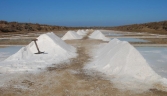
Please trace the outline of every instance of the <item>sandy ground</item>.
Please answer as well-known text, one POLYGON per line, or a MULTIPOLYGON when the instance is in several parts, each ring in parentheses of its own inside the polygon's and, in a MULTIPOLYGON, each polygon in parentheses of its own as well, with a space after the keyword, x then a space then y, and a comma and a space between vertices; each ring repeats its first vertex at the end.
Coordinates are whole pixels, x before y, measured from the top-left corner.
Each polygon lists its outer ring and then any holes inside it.
POLYGON ((21 74, 16 74, 12 76, 16 76, 10 80, 10 77, 8 82, 7 80, 4 86, 0 88, 0 96, 167 96, 166 92, 159 91, 155 89, 151 89, 147 91, 142 93, 138 93, 126 90, 120 90, 114 87, 112 83, 109 80, 105 79, 101 73, 85 70, 82 69, 84 65, 91 61, 91 55, 92 49, 96 48, 97 45, 105 42, 98 40, 90 40, 86 37, 82 40, 72 40, 66 41, 67 43, 72 45, 76 47, 77 49, 78 57, 70 60, 70 63, 67 64, 65 63, 57 65, 52 64, 54 65, 51 67, 47 68, 41 72, 39 73, 33 74, 29 73, 21 74))

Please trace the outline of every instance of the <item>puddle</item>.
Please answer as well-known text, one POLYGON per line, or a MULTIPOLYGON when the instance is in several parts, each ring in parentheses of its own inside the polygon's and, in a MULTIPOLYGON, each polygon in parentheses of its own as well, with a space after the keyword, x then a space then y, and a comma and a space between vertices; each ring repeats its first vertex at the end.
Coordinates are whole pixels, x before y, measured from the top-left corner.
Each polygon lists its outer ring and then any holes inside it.
POLYGON ((12 46, 8 47, 0 48, 0 61, 1 61, 5 59, 11 55, 15 53, 20 50, 23 46, 12 46))
POLYGON ((113 33, 102 33, 106 36, 123 36, 123 34, 113 33))
POLYGON ((157 73, 163 77, 167 78, 167 47, 136 47, 136 48, 143 56, 146 60, 156 73, 157 73))
MULTIPOLYGON (((134 38, 116 38, 122 41, 133 42, 148 42, 150 41, 142 39, 134 38)), ((112 39, 113 39, 113 38, 112 37, 112 39)))

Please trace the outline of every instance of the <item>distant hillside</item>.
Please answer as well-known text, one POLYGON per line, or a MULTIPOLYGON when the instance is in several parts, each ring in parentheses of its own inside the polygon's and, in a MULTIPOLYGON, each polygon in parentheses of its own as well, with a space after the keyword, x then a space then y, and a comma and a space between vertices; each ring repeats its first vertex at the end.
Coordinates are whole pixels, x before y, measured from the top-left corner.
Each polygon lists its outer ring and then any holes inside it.
POLYGON ((147 32, 156 33, 163 34, 167 34, 167 21, 163 21, 159 22, 154 22, 139 24, 127 25, 123 26, 119 26, 107 28, 108 29, 116 30, 123 31, 138 32, 147 32))
POLYGON ((22 32, 37 31, 47 31, 62 30, 74 29, 76 28, 70 27, 59 26, 55 26, 40 24, 26 23, 11 22, 4 21, 0 21, 0 32, 6 33, 7 32, 22 32))
POLYGON ((100 29, 117 30, 122 31, 139 32, 148 32, 162 34, 167 34, 167 21, 155 22, 146 23, 140 24, 136 24, 120 26, 112 27, 71 27, 59 26, 55 26, 42 24, 24 23, 14 22, 0 21, 0 33, 15 32, 22 32, 43 31, 45 32, 49 31, 66 30, 84 29, 90 29, 88 28, 96 29, 100 29))

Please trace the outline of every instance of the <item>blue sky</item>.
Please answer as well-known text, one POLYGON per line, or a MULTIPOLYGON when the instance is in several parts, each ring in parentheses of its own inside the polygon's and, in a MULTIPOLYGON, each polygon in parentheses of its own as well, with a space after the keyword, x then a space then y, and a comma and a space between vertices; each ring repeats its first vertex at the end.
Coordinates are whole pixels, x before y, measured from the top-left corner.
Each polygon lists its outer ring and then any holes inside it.
POLYGON ((23 22, 39 23, 52 25, 75 26, 114 26, 132 24, 137 23, 141 23, 159 21, 167 20, 167 0, 0 0, 0 20, 12 21, 23 22))

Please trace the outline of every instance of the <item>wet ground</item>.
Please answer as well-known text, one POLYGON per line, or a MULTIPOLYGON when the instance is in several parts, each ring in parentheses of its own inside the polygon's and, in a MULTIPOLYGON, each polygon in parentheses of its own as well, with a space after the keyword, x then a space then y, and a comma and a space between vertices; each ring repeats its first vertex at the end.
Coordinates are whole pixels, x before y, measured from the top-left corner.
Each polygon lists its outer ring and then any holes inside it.
POLYGON ((156 46, 156 44, 159 46, 167 46, 167 35, 153 34, 145 32, 127 32, 115 31, 103 30, 102 33, 103 31, 103 35, 104 33, 106 37, 113 39, 113 38, 117 38, 121 40, 130 42, 130 43, 135 45, 136 44, 140 44, 142 46, 148 46, 146 45, 151 46, 156 46), (159 45, 160 44, 162 45, 159 45))

